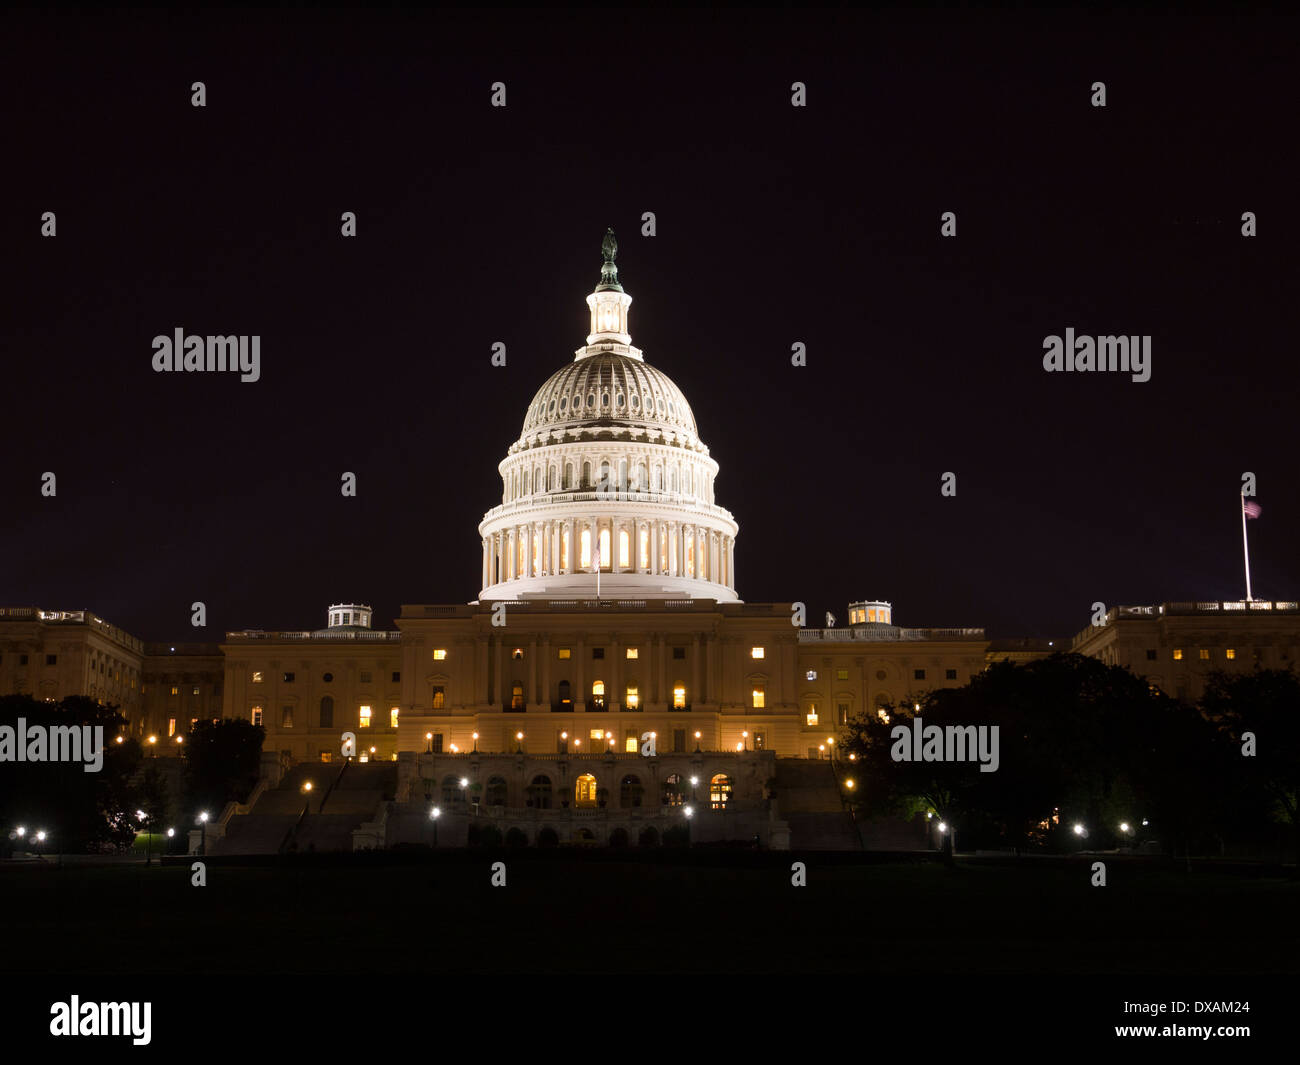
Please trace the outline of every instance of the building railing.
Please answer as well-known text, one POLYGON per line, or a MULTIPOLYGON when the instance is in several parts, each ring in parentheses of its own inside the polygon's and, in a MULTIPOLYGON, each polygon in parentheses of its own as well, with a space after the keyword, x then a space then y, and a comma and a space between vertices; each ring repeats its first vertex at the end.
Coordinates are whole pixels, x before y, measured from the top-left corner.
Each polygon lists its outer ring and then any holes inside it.
POLYGON ((484 515, 483 523, 517 512, 534 515, 539 508, 554 505, 591 502, 600 504, 623 503, 659 504, 687 508, 692 512, 721 518, 734 523, 734 516, 726 508, 705 502, 703 498, 679 492, 653 492, 612 489, 605 491, 590 489, 543 493, 535 493, 495 506, 484 515))
POLYGON ((798 642, 899 642, 952 640, 963 641, 984 641, 986 637, 984 628, 939 628, 933 629, 886 627, 877 626, 866 628, 799 629, 798 642))
POLYGON ((1071 646, 1076 647, 1105 627, 1121 619, 1185 616, 1233 615, 1246 616, 1253 614, 1289 614, 1300 613, 1300 601, 1239 600, 1235 601, 1197 601, 1173 602, 1141 606, 1115 606, 1108 610, 1101 625, 1091 625, 1081 630, 1073 637, 1071 646))
POLYGON ((364 630, 344 632, 280 631, 244 630, 226 633, 227 642, 239 642, 260 640, 271 641, 349 641, 372 642, 398 642, 401 637, 400 631, 376 631, 364 630))

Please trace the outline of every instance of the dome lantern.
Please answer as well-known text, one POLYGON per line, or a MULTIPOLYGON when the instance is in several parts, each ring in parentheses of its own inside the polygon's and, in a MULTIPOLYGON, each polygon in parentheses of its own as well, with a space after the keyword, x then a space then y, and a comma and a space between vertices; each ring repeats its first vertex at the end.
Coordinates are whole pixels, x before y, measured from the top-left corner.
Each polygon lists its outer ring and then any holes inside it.
POLYGON ((574 359, 581 359, 602 351, 616 350, 633 358, 641 359, 641 352, 630 346, 631 338, 628 329, 628 310, 633 299, 619 285, 616 266, 617 244, 612 228, 608 230, 602 243, 603 262, 600 283, 587 299, 591 317, 591 331, 587 338, 587 348, 578 350, 574 359))

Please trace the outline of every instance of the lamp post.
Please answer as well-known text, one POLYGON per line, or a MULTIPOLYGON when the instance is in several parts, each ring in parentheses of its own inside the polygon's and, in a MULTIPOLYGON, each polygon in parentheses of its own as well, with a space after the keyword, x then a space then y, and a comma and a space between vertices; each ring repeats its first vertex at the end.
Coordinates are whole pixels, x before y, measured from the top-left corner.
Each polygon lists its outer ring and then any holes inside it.
POLYGON ((438 806, 434 806, 430 812, 430 817, 433 823, 434 838, 433 845, 436 850, 438 845, 438 821, 441 815, 441 811, 438 806))
POLYGON ((207 811, 202 811, 199 815, 199 821, 201 829, 201 837, 200 854, 206 857, 206 825, 209 819, 209 815, 207 811))
POLYGON ((479 738, 479 734, 476 730, 472 734, 473 744, 473 753, 477 753, 477 742, 479 738))
POLYGON ((700 745, 701 733, 699 730, 695 730, 694 736, 696 743, 695 753, 700 753, 701 751, 700 745))
POLYGON ((696 792, 696 787, 697 787, 699 778, 693 775, 690 779, 692 790, 692 801, 696 801, 697 797, 696 792))
POLYGON ((432 739, 433 735, 431 731, 426 733, 427 749, 426 753, 432 754, 432 739))
POLYGON ((517 745, 517 753, 522 754, 522 740, 525 734, 521 731, 517 731, 516 735, 517 745))
POLYGON ((310 793, 314 787, 312 781, 306 781, 302 786, 301 790, 304 796, 304 804, 303 817, 307 816, 309 812, 309 805, 310 793))
POLYGON ((38 830, 34 837, 37 847, 36 852, 38 857, 41 857, 40 852, 40 844, 44 842, 46 838, 46 832, 43 830, 38 830))
POLYGON ((748 735, 749 735, 747 730, 742 730, 742 740, 741 747, 742 751, 747 751, 747 745, 748 735))

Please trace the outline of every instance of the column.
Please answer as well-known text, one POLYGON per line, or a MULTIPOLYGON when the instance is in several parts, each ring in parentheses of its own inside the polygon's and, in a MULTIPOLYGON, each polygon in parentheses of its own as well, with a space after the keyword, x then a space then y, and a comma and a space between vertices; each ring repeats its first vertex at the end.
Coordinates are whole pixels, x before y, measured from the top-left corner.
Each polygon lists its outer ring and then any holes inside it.
POLYGON ((701 673, 700 665, 701 653, 701 636, 697 633, 693 638, 691 669, 691 688, 688 694, 688 702, 697 707, 702 701, 702 693, 700 689, 701 673))
POLYGON ((728 536, 727 541, 727 571, 728 587, 735 590, 734 565, 734 539, 728 536))
POLYGON ((622 528, 622 523, 620 519, 612 518, 610 522, 611 531, 610 542, 610 565, 611 573, 621 573, 620 555, 619 551, 622 528))
POLYGON ((488 548, 488 541, 486 537, 482 539, 482 553, 481 576, 480 588, 487 587, 488 557, 489 553, 488 548))
POLYGON ((650 572, 657 575, 660 570, 660 522, 656 519, 651 522, 650 535, 650 572))

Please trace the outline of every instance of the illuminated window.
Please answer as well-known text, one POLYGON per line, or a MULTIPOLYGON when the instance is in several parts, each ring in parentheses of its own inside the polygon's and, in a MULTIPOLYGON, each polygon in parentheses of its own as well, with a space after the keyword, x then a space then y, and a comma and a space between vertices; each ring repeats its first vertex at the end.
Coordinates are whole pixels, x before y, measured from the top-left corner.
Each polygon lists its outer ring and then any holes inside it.
POLYGON ((447 651, 444 649, 435 649, 433 652, 433 659, 436 661, 442 661, 446 659, 447 655, 447 651))
POLYGON ((685 798, 685 791, 683 779, 680 774, 672 773, 662 783, 662 804, 668 806, 682 806, 685 798))
POLYGON ((712 778, 710 786, 710 803, 714 809, 724 808, 732 793, 732 786, 729 777, 724 774, 717 774, 712 778))
POLYGON ((434 686, 432 692, 432 709, 443 709, 445 706, 445 689, 441 686, 434 686))
POLYGON ((333 752, 329 751, 322 751, 320 754, 320 761, 323 763, 327 763, 332 762, 333 752))
POLYGON ((604 729, 591 729, 589 732, 589 739, 592 741, 604 741, 604 729))
POLYGON ((518 683, 512 684, 511 707, 512 710, 524 709, 524 693, 522 684, 518 683))
POLYGON ((582 529, 580 536, 580 551, 579 549, 580 566, 585 569, 591 567, 591 542, 589 529, 582 529))
POLYGON ((752 708, 764 708, 765 704, 765 694, 763 685, 755 685, 752 691, 752 708))
POLYGON ((512 658, 515 660, 522 660, 524 656, 522 648, 517 647, 512 650, 512 658))
POLYGON ((560 648, 558 651, 558 659, 563 660, 569 660, 571 657, 571 648, 560 648))
POLYGON ((696 572, 695 561, 695 538, 693 533, 687 533, 685 538, 684 547, 686 567, 686 571, 685 575, 689 577, 694 577, 696 572))
POLYGON ((605 710, 605 686, 602 680, 595 680, 592 686, 592 695, 593 709, 598 710, 605 710))
POLYGON ((819 721, 819 716, 817 713, 815 706, 810 706, 809 710, 806 715, 806 721, 808 726, 817 726, 819 721))
POLYGON ((685 707, 686 703, 686 690, 684 686, 678 685, 673 688, 673 705, 674 709, 680 709, 685 707))
POLYGON ((847 669, 837 669, 836 674, 837 680, 848 680, 849 678, 847 669))
POLYGON ((390 707, 390 727, 395 729, 398 727, 399 707, 390 707))
POLYGON ((200 693, 200 688, 196 686, 192 688, 192 696, 198 696, 200 693))
POLYGON ((597 800, 596 796, 597 788, 596 778, 590 774, 585 774, 577 778, 575 785, 575 805, 579 807, 592 807, 596 805, 597 800))
POLYGON ((1176 648, 1173 652, 1173 657, 1175 661, 1180 661, 1183 657, 1183 652, 1181 648, 1176 648))
POLYGON ((639 568, 644 569, 650 569, 649 548, 649 530, 643 527, 640 531, 639 536, 639 568))
POLYGON ((175 735, 176 727, 176 718, 169 718, 168 725, 168 736, 171 737, 175 735))
POLYGON ((257 706, 252 708, 251 715, 252 724, 256 726, 261 726, 263 723, 263 707, 257 706))
POLYGON ((626 707, 630 710, 635 710, 639 709, 639 697, 638 688, 630 685, 626 690, 626 707))
MULTIPOLYGON (((560 562, 562 570, 568 570, 570 567, 569 556, 569 532, 566 524, 561 530, 561 555, 560 562)), ((570 487, 571 466, 566 466, 565 485, 566 488, 570 487)))
POLYGON ((612 569, 612 558, 610 548, 610 530, 606 528, 602 528, 599 533, 599 541, 600 561, 602 569, 612 569))
POLYGON ((626 659, 633 660, 638 658, 638 648, 628 647, 625 654, 626 659))
POLYGON ((635 732, 628 731, 625 735, 625 753, 637 753, 639 749, 639 745, 638 738, 635 732))
POLYGON ((849 712, 849 704, 843 703, 839 703, 837 706, 838 724, 846 726, 849 712))
POLYGON ((630 542, 629 533, 625 530, 620 530, 619 535, 619 563, 620 567, 626 568, 631 565, 630 556, 630 542))
POLYGON ((293 728, 293 708, 290 706, 284 706, 282 709, 281 728, 293 728))
POLYGON ((1208 661, 1210 658, 1210 650, 1205 648, 1199 649, 1199 656, 1200 660, 1204 661, 1208 661))
POLYGON ((171 686, 171 695, 175 696, 179 694, 179 688, 176 686, 171 686))
POLYGON ((756 659, 761 659, 765 658, 765 647, 751 647, 751 658, 756 659))
POLYGON ((1236 652, 1234 648, 1229 648, 1225 649, 1225 659, 1231 660, 1235 660, 1236 652))
POLYGON ((367 728, 371 726, 372 710, 371 706, 367 705, 362 705, 359 711, 359 727, 363 728, 367 728))

